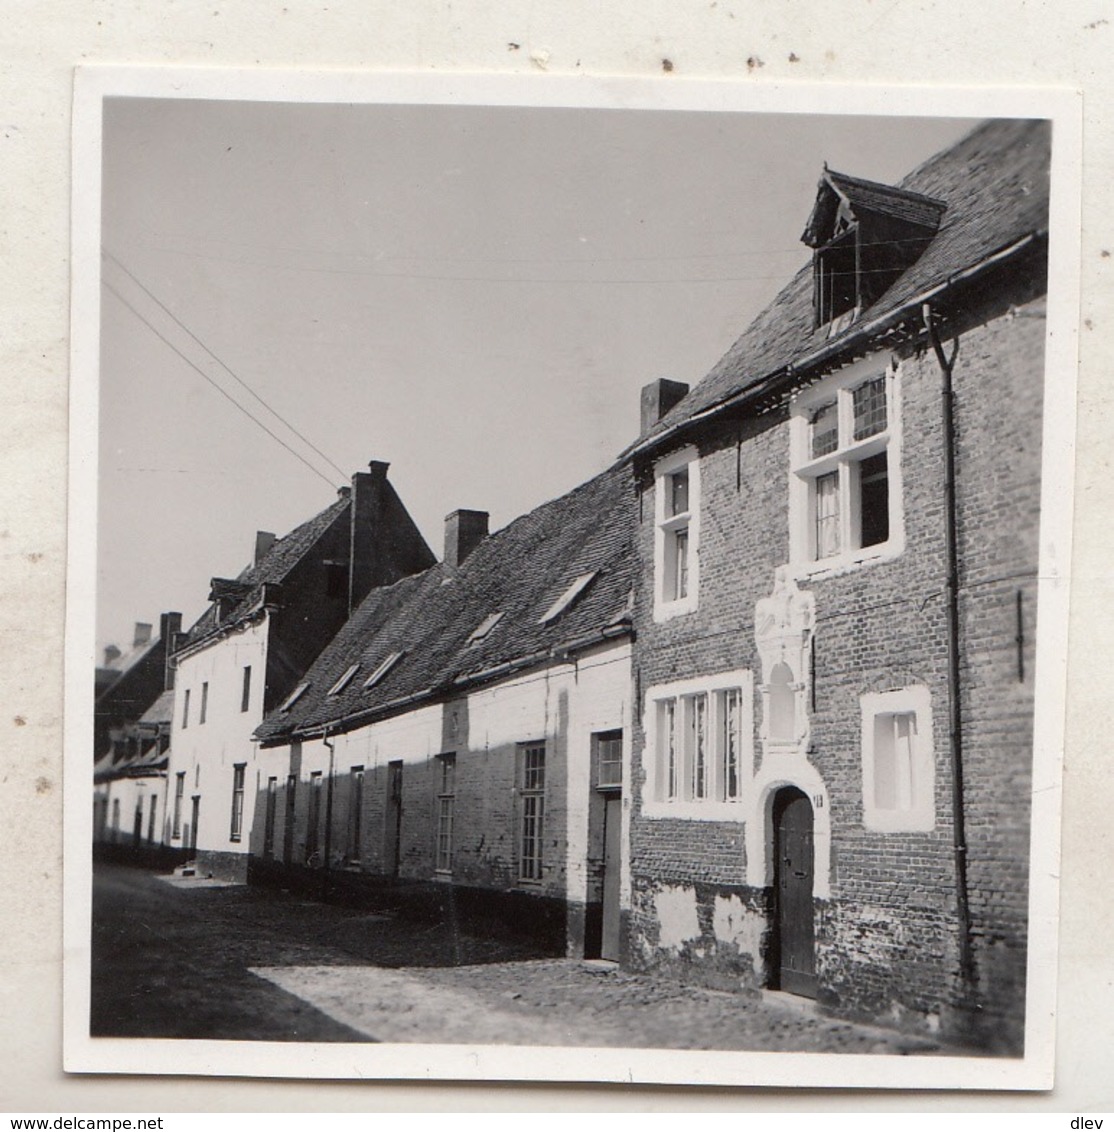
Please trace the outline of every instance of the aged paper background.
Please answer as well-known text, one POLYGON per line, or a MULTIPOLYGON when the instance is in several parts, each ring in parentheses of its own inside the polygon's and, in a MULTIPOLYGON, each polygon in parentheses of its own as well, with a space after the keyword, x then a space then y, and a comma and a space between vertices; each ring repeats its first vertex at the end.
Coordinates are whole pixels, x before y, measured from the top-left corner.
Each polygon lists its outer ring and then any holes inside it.
POLYGON ((24 1111, 510 1108, 579 1109, 897 1108, 1083 1111, 1114 1107, 1108 1052, 1114 1045, 1112 964, 1107 943, 1114 925, 1114 901, 1104 864, 1114 856, 1104 800, 1112 579, 1106 516, 1114 501, 1108 482, 1104 421, 1112 344, 1107 330, 1114 242, 1107 210, 1114 82, 1108 77, 1114 27, 1098 0, 1000 0, 984 9, 950 0, 914 6, 875 0, 803 0, 776 5, 737 2, 543 5, 489 0, 417 0, 405 6, 372 0, 230 8, 184 0, 172 6, 53 0, 33 7, 8 1, 3 36, 3 238, 7 268, 0 283, 5 314, 0 541, 5 564, 0 667, 0 728, 6 740, 0 777, 0 891, 4 892, 0 970, 0 1110, 24 1111), (1047 1096, 790 1094, 585 1088, 435 1086, 68 1078, 61 1074, 61 682, 66 503, 70 102, 74 64, 91 62, 518 72, 655 75, 664 83, 699 77, 768 84, 781 80, 1052 84, 1081 88, 1085 95, 1082 322, 1070 691, 1064 786, 1064 845, 1057 1089, 1047 1096))

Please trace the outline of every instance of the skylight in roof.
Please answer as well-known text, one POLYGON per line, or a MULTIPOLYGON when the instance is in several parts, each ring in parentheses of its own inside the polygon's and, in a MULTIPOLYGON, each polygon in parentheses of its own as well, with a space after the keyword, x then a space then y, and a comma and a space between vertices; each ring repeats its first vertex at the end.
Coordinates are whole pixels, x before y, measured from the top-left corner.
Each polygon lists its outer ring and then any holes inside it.
POLYGON ((397 663, 403 656, 403 651, 396 651, 389 654, 370 675, 363 685, 365 689, 371 688, 378 684, 397 663))
POLYGON ((484 620, 472 633, 467 640, 466 645, 470 646, 479 642, 485 639, 499 622, 503 616, 502 610, 488 615, 484 620))
POLYGON ((359 664, 354 664, 349 667, 329 690, 328 695, 333 696, 339 694, 349 683, 359 668, 359 664))
POLYGON ((597 575, 598 571, 591 571, 577 577, 548 609, 539 620, 538 624, 548 624, 561 615, 589 585, 597 575))
POLYGON ((290 710, 306 691, 310 686, 308 682, 303 682, 297 686, 280 706, 279 711, 284 712, 290 710))

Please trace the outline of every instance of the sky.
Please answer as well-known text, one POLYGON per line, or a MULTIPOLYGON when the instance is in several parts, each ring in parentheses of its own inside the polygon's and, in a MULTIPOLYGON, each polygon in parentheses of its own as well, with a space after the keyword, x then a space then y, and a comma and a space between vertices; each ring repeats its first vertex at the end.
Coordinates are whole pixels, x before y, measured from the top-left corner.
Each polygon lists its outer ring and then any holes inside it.
POLYGON ((810 255, 800 240, 823 166, 891 184, 973 128, 967 120, 508 107, 318 104, 114 98, 104 102, 96 646, 130 644, 133 625, 176 609, 188 624, 204 610, 212 576, 234 577, 251 559, 256 529, 284 534, 335 500, 335 490, 374 459, 390 462, 390 478, 435 554, 441 556, 443 516, 460 507, 490 511, 492 531, 604 469, 637 434, 639 389, 659 376, 696 384, 810 255))

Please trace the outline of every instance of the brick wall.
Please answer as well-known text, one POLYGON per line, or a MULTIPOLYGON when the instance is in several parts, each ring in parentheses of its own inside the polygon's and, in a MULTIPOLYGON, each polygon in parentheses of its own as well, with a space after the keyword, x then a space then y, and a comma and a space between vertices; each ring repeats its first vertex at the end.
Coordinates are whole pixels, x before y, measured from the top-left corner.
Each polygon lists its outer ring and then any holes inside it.
MULTIPOLYGON (((984 1018, 1009 1049, 1019 1045, 1023 1011, 1036 570, 1044 320, 1038 299, 1013 312, 998 308, 965 327, 955 369, 963 707, 970 901, 977 984, 976 1002, 965 995, 958 979, 947 674, 943 471, 939 368, 934 355, 906 354, 900 367, 905 548, 896 558, 801 582, 815 596, 815 676, 809 700, 809 761, 824 783, 830 826, 830 897, 816 900, 816 953, 820 1000, 833 1011, 956 1033, 968 1032, 971 1016, 984 1018), (931 692, 935 822, 926 833, 880 833, 864 828, 861 695, 917 685, 931 692), (1019 591, 1024 621, 1023 672, 1019 680, 1016 616, 1019 591)), ((789 421, 785 408, 751 420, 716 424, 698 438, 701 466, 699 609, 660 624, 653 621, 654 486, 651 469, 643 467, 638 536, 636 689, 741 667, 761 676, 754 638, 755 602, 772 591, 775 568, 789 561, 789 421)), ((636 789, 631 828, 632 899, 630 957, 635 966, 666 965, 691 977, 750 986, 768 981, 769 868, 747 861, 742 823, 645 818, 636 789), (734 921, 721 912, 732 898, 739 905, 734 921)), ((644 720, 635 720, 632 779, 643 782, 644 720)), ((756 796, 748 820, 769 825, 768 807, 756 796)), ((762 758, 757 732, 753 738, 755 763, 762 758)), ((763 708, 756 689, 756 732, 763 708)))

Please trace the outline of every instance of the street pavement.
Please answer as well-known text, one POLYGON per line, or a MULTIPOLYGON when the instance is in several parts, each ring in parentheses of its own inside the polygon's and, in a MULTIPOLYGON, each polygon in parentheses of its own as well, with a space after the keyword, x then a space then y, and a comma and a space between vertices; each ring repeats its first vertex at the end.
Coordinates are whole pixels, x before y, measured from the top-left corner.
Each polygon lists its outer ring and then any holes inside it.
POLYGON ((446 1042, 896 1054, 957 1053, 927 1039, 825 1018, 806 1002, 782 995, 752 997, 679 984, 673 979, 625 972, 610 964, 545 957, 525 944, 467 935, 450 922, 426 924, 260 888, 176 881, 137 869, 98 865, 94 877, 91 1028, 93 1036, 318 1041, 446 1042))

